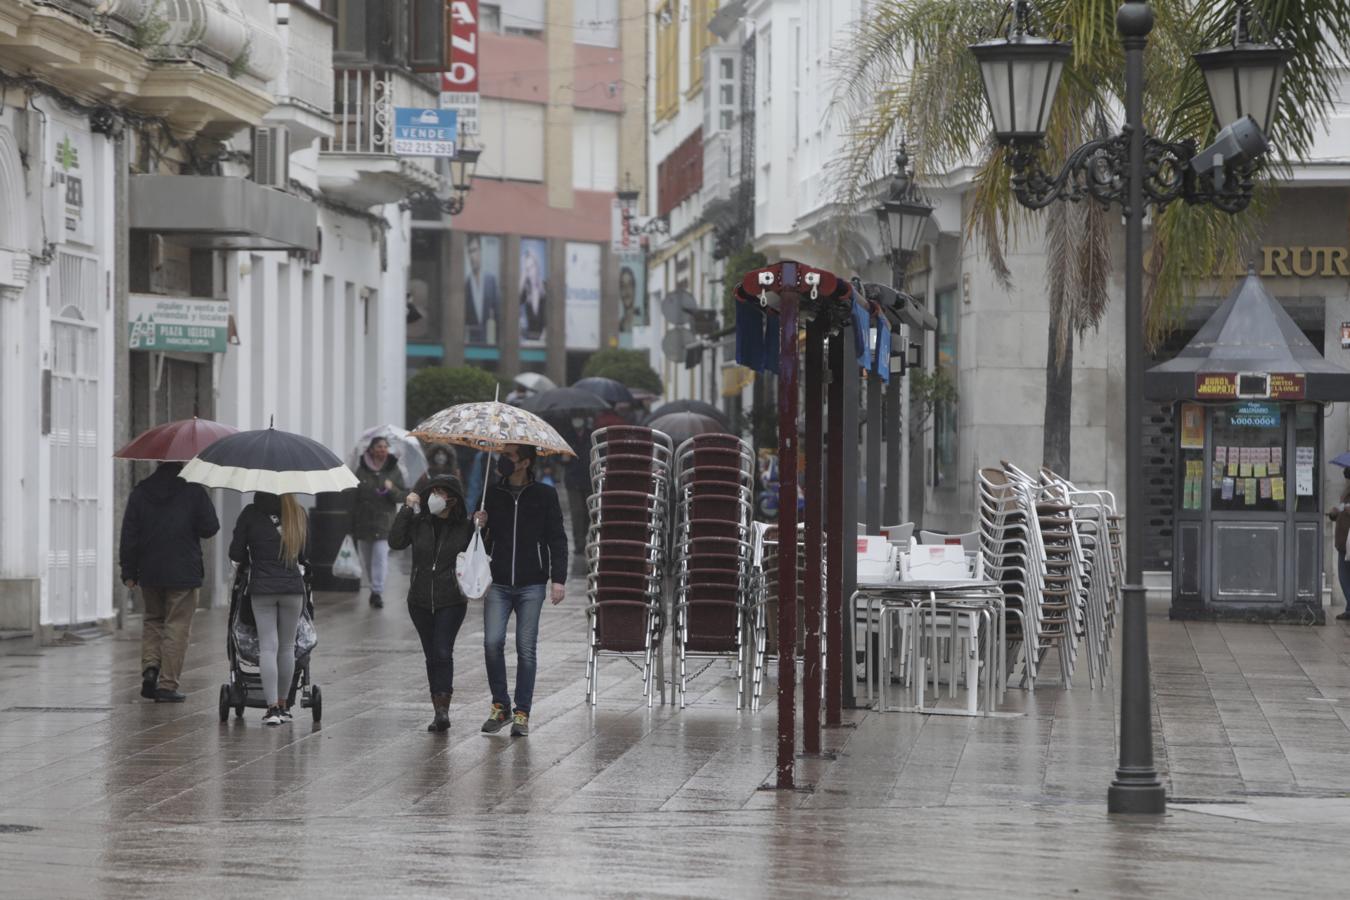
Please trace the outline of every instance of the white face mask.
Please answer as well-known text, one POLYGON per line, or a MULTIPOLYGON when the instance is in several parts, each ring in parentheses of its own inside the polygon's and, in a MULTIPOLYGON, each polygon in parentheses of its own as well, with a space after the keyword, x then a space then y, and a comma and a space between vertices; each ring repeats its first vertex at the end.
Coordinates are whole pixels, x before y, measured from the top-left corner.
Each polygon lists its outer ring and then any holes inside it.
POLYGON ((440 493, 433 493, 428 497, 427 504, 429 513, 433 515, 438 515, 445 510, 447 503, 445 498, 440 493))

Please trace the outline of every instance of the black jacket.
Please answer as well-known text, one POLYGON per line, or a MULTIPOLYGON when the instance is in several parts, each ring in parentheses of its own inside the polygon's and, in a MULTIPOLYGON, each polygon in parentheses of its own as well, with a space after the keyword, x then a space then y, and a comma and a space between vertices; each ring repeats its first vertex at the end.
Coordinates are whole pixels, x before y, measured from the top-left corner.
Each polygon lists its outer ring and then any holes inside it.
POLYGON ((407 493, 396 457, 391 453, 379 472, 372 471, 362 458, 355 473, 359 483, 355 490, 352 518, 352 534, 355 540, 383 540, 387 538, 397 509, 403 502, 407 493), (382 494, 386 479, 394 484, 394 488, 382 494))
POLYGON ((186 482, 178 476, 182 464, 167 462, 135 487, 129 496, 121 528, 120 557, 122 579, 151 587, 187 589, 200 587, 205 576, 200 541, 216 534, 220 526, 208 493, 201 485, 186 482))
POLYGON ((243 509, 236 521, 229 552, 229 558, 237 563, 249 562, 251 568, 249 588, 251 594, 303 594, 305 587, 301 567, 308 567, 309 533, 307 528, 305 546, 300 553, 297 566, 291 566, 282 560, 280 522, 280 497, 258 491, 251 504, 243 509))
POLYGON ((516 587, 552 582, 562 584, 566 582, 569 562, 567 541, 557 492, 553 487, 535 482, 528 483, 517 499, 500 479, 487 490, 485 504, 488 520, 485 532, 485 543, 492 558, 491 568, 494 584, 516 587))
POLYGON ((458 510, 443 520, 427 512, 425 495, 418 493, 423 502, 420 511, 416 513, 405 505, 395 517, 388 539, 391 550, 412 547, 412 573, 408 597, 409 606, 432 610, 468 602, 458 583, 455 570, 458 554, 468 548, 474 529, 465 512, 466 507, 462 491, 457 480, 445 476, 429 479, 429 486, 444 485, 459 499, 458 510))

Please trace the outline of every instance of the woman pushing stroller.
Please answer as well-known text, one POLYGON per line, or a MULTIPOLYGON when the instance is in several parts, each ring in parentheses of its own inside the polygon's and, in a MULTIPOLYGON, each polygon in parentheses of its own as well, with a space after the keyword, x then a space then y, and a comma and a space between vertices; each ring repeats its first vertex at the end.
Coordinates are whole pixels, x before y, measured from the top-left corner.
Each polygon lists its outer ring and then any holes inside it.
POLYGON ((236 522, 229 551, 230 560, 250 564, 249 592, 258 633, 260 678, 267 708, 263 722, 275 726, 291 720, 288 700, 295 667, 295 638, 305 599, 304 567, 308 566, 307 548, 308 534, 306 513, 293 494, 276 495, 257 491, 252 503, 241 512, 236 522))
POLYGON ((431 478, 425 486, 425 496, 410 492, 394 520, 389 533, 388 544, 391 549, 412 548, 412 573, 408 599, 409 612, 423 645, 434 717, 427 731, 444 732, 450 728, 449 709, 453 693, 453 645, 467 613, 467 602, 456 577, 456 556, 468 547, 473 534, 462 489, 458 480, 451 476, 442 475, 431 478))

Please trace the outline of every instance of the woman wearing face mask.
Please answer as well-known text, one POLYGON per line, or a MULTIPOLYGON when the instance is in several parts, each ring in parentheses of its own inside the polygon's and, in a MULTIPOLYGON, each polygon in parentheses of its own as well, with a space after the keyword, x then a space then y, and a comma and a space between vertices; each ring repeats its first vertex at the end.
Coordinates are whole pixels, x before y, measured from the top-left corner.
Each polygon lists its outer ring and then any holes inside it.
POLYGON ((510 723, 512 737, 526 737, 536 676, 538 627, 541 610, 546 597, 555 605, 564 599, 568 566, 567 539, 556 489, 535 481, 536 448, 523 445, 507 445, 498 460, 499 481, 486 489, 484 510, 474 514, 475 523, 486 527, 484 540, 491 557, 492 584, 484 600, 484 648, 492 705, 481 731, 494 734, 510 723), (508 619, 514 614, 517 661, 514 707, 511 701, 504 652, 508 619))
POLYGON ((427 451, 428 468, 414 486, 412 490, 422 497, 426 496, 429 483, 432 479, 442 476, 447 476, 460 479, 459 467, 457 458, 451 447, 441 444, 437 444, 427 451))
POLYGON ((455 571, 457 555, 467 548, 473 533, 460 483, 450 476, 438 476, 428 480, 424 510, 421 495, 415 492, 408 495, 390 530, 389 545, 393 550, 411 547, 413 569, 408 598, 409 612, 423 645, 434 718, 427 731, 444 733, 450 726, 448 711, 453 693, 453 647, 467 611, 467 601, 459 586, 455 571))

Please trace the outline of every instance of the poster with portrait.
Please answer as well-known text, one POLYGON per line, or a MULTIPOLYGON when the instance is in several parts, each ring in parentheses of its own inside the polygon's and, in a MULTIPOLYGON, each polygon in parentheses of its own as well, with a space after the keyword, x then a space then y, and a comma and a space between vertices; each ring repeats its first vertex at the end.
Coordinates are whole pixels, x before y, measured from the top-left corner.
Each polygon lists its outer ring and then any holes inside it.
POLYGON ((533 346, 541 345, 545 342, 548 289, 548 247, 546 239, 522 238, 520 242, 519 277, 519 315, 521 340, 523 344, 533 346))
POLYGON ((640 253, 626 253, 618 255, 618 332, 622 335, 630 335, 633 329, 649 325, 646 290, 645 257, 640 253))
POLYGON ((579 349, 599 349, 601 276, 601 247, 597 244, 568 242, 565 248, 567 264, 565 284, 566 288, 566 343, 568 348, 579 349))
POLYGON ((501 239, 497 236, 468 233, 465 238, 463 260, 465 309, 465 342, 471 344, 497 346, 499 338, 502 305, 501 288, 501 239))

